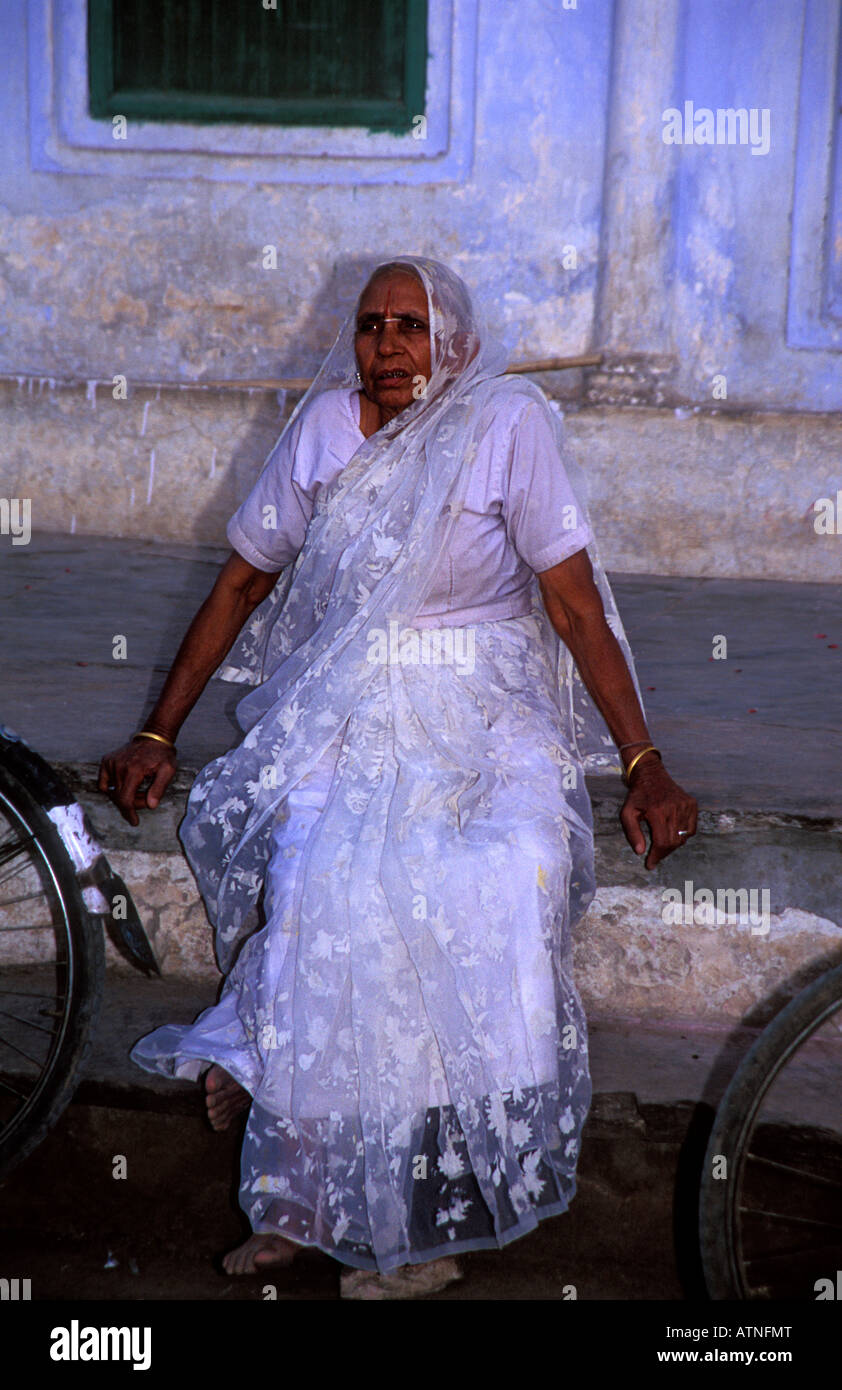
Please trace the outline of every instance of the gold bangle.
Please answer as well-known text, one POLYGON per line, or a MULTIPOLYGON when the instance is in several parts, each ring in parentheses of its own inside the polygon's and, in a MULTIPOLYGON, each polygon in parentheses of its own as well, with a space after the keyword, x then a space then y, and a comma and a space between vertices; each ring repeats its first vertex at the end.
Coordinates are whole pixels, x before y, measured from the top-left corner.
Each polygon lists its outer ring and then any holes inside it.
POLYGON ((143 730, 138 732, 132 737, 140 737, 149 738, 161 742, 175 751, 176 745, 166 738, 150 731, 143 730))
POLYGON ((623 781, 629 786, 629 777, 637 762, 650 751, 654 751, 662 761, 660 750, 653 745, 649 745, 636 755, 628 764, 623 774, 623 781))

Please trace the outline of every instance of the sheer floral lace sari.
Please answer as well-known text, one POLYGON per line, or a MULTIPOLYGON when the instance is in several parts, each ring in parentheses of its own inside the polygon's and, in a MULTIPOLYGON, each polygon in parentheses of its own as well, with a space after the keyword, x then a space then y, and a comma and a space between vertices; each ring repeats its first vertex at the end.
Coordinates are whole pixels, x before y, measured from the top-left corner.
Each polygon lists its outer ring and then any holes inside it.
MULTIPOLYGON (((189 1026, 162 1027, 138 1043, 131 1056, 145 1068, 194 1080, 211 1061, 225 1067, 253 1096, 243 1145, 241 1201, 255 1231, 274 1231, 361 1268, 385 1270, 459 1251, 504 1245, 567 1207, 573 1195, 581 1131, 590 1101, 586 1022, 571 973, 571 930, 594 894, 592 820, 584 772, 620 766, 612 740, 544 611, 535 580, 531 615, 473 624, 473 669, 458 664, 371 662, 369 634, 395 620, 410 628, 447 549, 465 494, 482 412, 515 389, 542 404, 585 517, 584 490, 557 418, 536 386, 503 375, 506 353, 489 335, 462 280, 435 260, 401 258, 422 279, 429 300, 433 372, 424 395, 367 440, 317 499, 301 552, 248 623, 218 675, 255 685, 236 707, 244 739, 198 774, 179 833, 213 924, 225 982, 219 1003, 189 1026)), ((302 405, 322 391, 355 384, 354 315, 350 315, 302 405)), ((607 617, 635 677, 630 650, 594 545, 588 547, 607 617)))

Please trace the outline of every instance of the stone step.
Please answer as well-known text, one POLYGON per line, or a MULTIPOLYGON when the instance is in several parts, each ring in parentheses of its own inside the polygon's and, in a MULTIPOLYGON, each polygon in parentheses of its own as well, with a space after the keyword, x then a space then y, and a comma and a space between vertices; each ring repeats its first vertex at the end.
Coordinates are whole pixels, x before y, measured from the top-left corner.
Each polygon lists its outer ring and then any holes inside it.
MULTIPOLYGON (((839 731, 842 586, 612 574, 612 583, 634 655, 651 731, 674 777, 700 801, 699 831, 686 847, 649 873, 628 846, 617 817, 625 792, 618 777, 589 777, 595 829, 598 896, 575 933, 577 981, 587 1006, 606 1015, 756 1022, 837 956, 842 942, 842 901, 838 892, 842 829, 842 735, 839 731), (758 909, 755 916, 670 919, 669 892, 692 904, 701 890, 720 895, 729 889, 745 897, 720 903, 758 909), (712 660, 713 640, 722 634, 728 638, 728 660, 712 660)), ((207 919, 176 834, 195 772, 241 737, 234 712, 245 688, 211 680, 179 737, 180 770, 161 806, 132 829, 97 788, 98 759, 136 730, 155 697, 187 624, 210 587, 226 550, 36 533, 28 547, 0 549, 0 598, 4 598, 2 718, 58 768, 88 812, 115 868, 128 882, 166 975, 219 983, 207 919), (116 635, 127 637, 128 661, 111 660, 116 635)), ((128 968, 109 945, 109 966, 115 975, 128 968)))

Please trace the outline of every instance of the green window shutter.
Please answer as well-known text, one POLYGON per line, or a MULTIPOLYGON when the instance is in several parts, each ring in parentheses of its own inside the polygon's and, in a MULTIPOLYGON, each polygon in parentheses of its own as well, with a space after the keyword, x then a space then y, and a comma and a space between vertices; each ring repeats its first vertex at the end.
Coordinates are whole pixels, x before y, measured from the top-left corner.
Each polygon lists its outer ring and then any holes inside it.
POLYGON ((277 9, 266 9, 256 0, 88 0, 88 42, 91 116, 106 119, 118 114, 144 120, 352 126, 403 133, 411 127, 412 117, 425 111, 427 0, 277 0, 277 9))

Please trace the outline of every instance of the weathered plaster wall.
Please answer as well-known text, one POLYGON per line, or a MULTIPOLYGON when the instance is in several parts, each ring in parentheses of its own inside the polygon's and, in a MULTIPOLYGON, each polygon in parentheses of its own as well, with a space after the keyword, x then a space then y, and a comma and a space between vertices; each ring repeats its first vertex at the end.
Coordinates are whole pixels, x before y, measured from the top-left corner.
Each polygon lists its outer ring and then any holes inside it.
POLYGON ((473 170, 463 181, 408 187, 397 184, 340 184, 329 160, 323 186, 134 177, 130 128, 124 174, 92 177, 30 172, 24 5, 4 0, 5 40, 17 57, 1 109, 6 132, 0 238, 4 247, 6 333, 0 345, 0 369, 58 377, 110 377, 116 372, 152 380, 308 375, 332 340, 338 310, 359 283, 362 262, 412 250, 455 263, 516 325, 521 355, 581 350, 588 345, 593 314, 611 31, 609 0, 551 19, 544 4, 480 4, 476 54, 476 103, 462 118, 473 123, 473 170), (575 245, 581 269, 561 268, 559 245, 575 245), (270 244, 278 247, 278 269, 263 269, 262 249, 270 244))
MULTIPOLYGON (((842 452, 842 417, 773 413, 734 415, 598 406, 565 412, 568 435, 587 476, 595 530, 604 564, 621 572, 836 582, 840 574, 839 534, 817 534, 814 499, 836 496, 842 452)), ((5 486, 11 496, 32 498, 32 527, 40 530, 226 545, 224 525, 252 484, 277 437, 293 397, 282 406, 274 392, 165 391, 137 390, 126 400, 115 400, 109 390, 27 388, 0 382, 0 417, 5 423, 5 486)))
POLYGON ((603 368, 542 378, 552 395, 584 407, 569 423, 591 481, 606 562, 619 569, 828 580, 839 577, 838 538, 814 533, 811 504, 842 486, 838 426, 832 415, 842 404, 841 339, 830 307, 805 336, 796 324, 816 307, 796 299, 800 272, 824 253, 810 226, 835 228, 840 204, 831 158, 838 103, 816 67, 818 50, 839 48, 839 7, 834 0, 649 0, 463 1, 454 12, 438 0, 436 52, 453 41, 452 162, 434 175, 415 165, 389 183, 387 166, 359 158, 365 134, 355 135, 349 157, 273 164, 264 157, 150 156, 131 145, 102 154, 61 153, 62 117, 49 126, 41 94, 49 64, 70 90, 84 89, 84 73, 62 44, 39 46, 49 15, 69 15, 81 0, 0 0, 5 72, 0 89, 0 372, 0 496, 31 498, 34 528, 219 543, 226 520, 263 461, 282 417, 274 396, 169 389, 203 381, 305 377, 315 369, 369 259, 414 249, 449 261, 483 292, 508 328, 513 358, 603 350, 603 368), (699 106, 768 109, 771 135, 768 154, 743 146, 664 144, 663 111, 689 101, 699 106), (129 399, 116 403, 103 385, 119 374, 127 378, 129 399), (262 268, 266 245, 278 247, 278 269, 262 268), (713 401, 713 376, 726 380, 727 398, 713 401))
POLYGON ((609 360, 591 383, 590 398, 711 405, 714 375, 726 377, 727 409, 838 410, 842 401, 842 320, 833 297, 813 305, 799 288, 805 263, 830 281, 840 259, 839 87, 840 9, 834 0, 722 0, 714 6, 703 0, 616 0, 601 244, 600 288, 595 339, 609 360), (696 143, 700 112, 738 109, 756 113, 757 154, 750 143, 696 143), (665 111, 685 112, 685 103, 692 105, 693 142, 665 143, 665 111), (808 349, 798 318, 810 312, 821 318, 808 349), (768 123, 768 149, 764 153, 763 124, 768 123))

